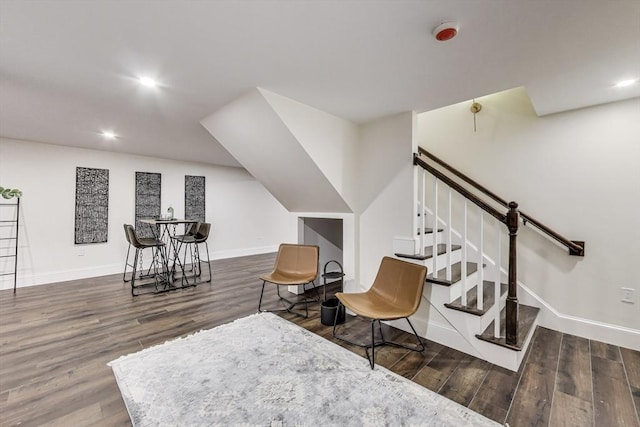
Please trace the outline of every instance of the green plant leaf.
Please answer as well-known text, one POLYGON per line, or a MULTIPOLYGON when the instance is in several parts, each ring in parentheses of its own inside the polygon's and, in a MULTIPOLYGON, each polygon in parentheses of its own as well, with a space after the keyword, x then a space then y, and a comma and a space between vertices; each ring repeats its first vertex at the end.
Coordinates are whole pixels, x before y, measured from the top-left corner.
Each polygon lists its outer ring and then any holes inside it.
POLYGON ((0 196, 1 194, 4 199, 10 199, 14 197, 18 197, 18 198, 22 196, 22 192, 18 189, 12 189, 1 187, 0 188, 0 196))

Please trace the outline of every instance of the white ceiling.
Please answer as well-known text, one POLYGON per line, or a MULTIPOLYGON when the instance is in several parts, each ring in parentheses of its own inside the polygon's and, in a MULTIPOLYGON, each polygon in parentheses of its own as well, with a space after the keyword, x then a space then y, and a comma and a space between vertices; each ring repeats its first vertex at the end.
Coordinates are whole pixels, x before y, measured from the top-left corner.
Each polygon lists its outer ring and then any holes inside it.
POLYGON ((425 111, 522 85, 526 88, 537 111, 541 115, 639 96, 640 85, 625 89, 612 88, 616 80, 640 77, 640 0, 515 0, 227 1, 39 0, 28 1, 0 0, 0 136, 4 137, 233 166, 239 164, 199 123, 201 119, 255 87, 261 87, 358 123, 406 110, 425 111), (458 37, 445 43, 435 41, 430 31, 441 22, 454 19, 461 23, 458 37), (139 86, 135 79, 141 75, 156 76, 162 87, 151 89, 139 86), (121 137, 106 143, 97 132, 111 128, 121 137))

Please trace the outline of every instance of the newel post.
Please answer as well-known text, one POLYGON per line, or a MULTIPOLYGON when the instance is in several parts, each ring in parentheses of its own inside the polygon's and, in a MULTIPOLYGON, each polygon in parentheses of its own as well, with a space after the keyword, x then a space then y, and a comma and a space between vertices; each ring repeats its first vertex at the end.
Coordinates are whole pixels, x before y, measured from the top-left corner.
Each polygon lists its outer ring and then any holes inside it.
POLYGON ((510 209, 506 216, 506 224, 509 231, 509 256, 508 279, 508 293, 506 303, 506 344, 511 345, 516 345, 518 340, 518 323, 519 309, 517 295, 517 256, 516 241, 519 222, 518 204, 513 201, 508 204, 510 209))

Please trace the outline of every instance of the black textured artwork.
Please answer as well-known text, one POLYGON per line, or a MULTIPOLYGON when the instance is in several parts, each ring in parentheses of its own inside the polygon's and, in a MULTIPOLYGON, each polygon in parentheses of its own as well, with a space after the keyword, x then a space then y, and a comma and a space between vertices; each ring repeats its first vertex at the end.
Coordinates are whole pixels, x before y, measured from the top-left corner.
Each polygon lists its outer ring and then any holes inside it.
POLYGON ((77 167, 76 172, 75 224, 75 244, 103 243, 108 241, 108 210, 109 188, 109 169, 100 169, 77 167))
POLYGON ((205 222, 205 176, 193 176, 185 175, 185 219, 190 220, 196 220, 201 222, 205 222))
POLYGON ((161 173, 136 172, 135 207, 135 224, 136 232, 139 237, 153 237, 151 226, 140 222, 141 219, 159 218, 161 211, 161 173))

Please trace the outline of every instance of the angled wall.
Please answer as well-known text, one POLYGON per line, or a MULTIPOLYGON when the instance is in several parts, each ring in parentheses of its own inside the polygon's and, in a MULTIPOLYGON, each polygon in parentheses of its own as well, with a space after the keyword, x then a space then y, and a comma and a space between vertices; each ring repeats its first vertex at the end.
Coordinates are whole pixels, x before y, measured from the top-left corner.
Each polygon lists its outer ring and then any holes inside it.
POLYGON ((358 184, 358 156, 362 154, 358 152, 359 126, 349 121, 285 97, 263 89, 259 90, 300 144, 321 170, 332 185, 340 194, 352 210, 355 208, 358 184))
MULTIPOLYGON (((352 209, 339 190, 353 191, 349 189, 351 184, 342 182, 332 168, 326 173, 307 150, 301 141, 306 141, 305 135, 312 135, 324 126, 314 126, 312 118, 323 117, 321 113, 311 114, 310 107, 303 108, 302 104, 295 106, 293 102, 271 93, 267 94, 268 100, 260 89, 255 89, 215 112, 201 121, 202 125, 234 156, 243 167, 257 179, 291 212, 320 212, 351 213, 352 209), (294 117, 289 126, 296 129, 297 137, 282 119, 294 117)), ((321 156, 318 161, 326 168, 326 163, 321 156)), ((307 146, 315 147, 317 142, 309 142, 307 146)))
POLYGON ((361 290, 369 288, 372 284, 383 256, 393 256, 393 242, 396 237, 412 239, 413 209, 413 175, 412 154, 415 148, 414 137, 415 115, 412 111, 382 118, 361 125, 359 147, 360 156, 358 196, 358 235, 361 290))

